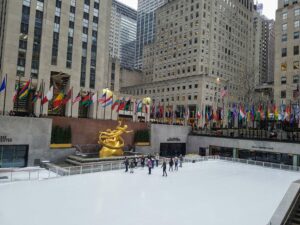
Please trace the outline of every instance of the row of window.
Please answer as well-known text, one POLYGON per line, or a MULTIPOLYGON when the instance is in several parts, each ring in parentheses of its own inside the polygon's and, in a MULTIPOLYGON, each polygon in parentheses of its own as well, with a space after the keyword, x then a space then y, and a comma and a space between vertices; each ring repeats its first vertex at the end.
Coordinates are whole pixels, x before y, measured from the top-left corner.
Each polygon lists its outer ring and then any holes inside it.
MULTIPOLYGON (((288 53, 287 48, 282 48, 281 52, 281 56, 283 57, 287 57, 288 53)), ((299 55, 299 46, 294 46, 293 49, 293 54, 294 56, 299 55)))
MULTIPOLYGON (((299 66, 299 61, 294 61, 293 64, 293 69, 295 70, 299 70, 300 69, 299 66)), ((283 62, 285 63, 281 63, 281 71, 284 71, 282 72, 287 71, 287 62, 283 62)))
MULTIPOLYGON (((300 15, 300 8, 298 8, 294 10, 294 16, 296 17, 300 15)), ((282 15, 282 19, 285 20, 288 18, 288 12, 283 12, 282 15)))

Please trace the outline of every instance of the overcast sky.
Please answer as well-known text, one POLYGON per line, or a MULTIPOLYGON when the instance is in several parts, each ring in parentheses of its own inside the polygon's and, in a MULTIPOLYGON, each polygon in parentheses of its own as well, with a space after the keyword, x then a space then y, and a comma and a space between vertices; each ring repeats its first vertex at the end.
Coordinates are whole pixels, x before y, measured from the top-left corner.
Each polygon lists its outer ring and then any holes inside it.
MULTIPOLYGON (((259 3, 263 3, 264 5, 264 10, 263 14, 267 16, 267 17, 271 19, 275 19, 275 13, 277 6, 277 0, 258 0, 259 3)), ((126 4, 135 9, 137 9, 137 4, 138 0, 117 0, 119 1, 126 4)), ((256 4, 256 0, 254 0, 255 2, 256 4)))

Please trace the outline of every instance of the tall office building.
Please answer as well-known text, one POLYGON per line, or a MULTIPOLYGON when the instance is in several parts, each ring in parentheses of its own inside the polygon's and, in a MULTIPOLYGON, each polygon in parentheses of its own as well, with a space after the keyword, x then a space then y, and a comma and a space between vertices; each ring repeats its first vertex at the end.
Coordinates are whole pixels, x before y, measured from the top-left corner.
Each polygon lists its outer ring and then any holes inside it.
POLYGON ((247 101, 253 88, 253 54, 253 33, 253 1, 243 1, 239 0, 225 1, 195 0, 175 0, 168 3, 156 10, 156 32, 154 44, 146 46, 143 60, 147 69, 144 73, 146 84, 121 89, 126 93, 136 95, 146 95, 151 97, 156 104, 163 104, 166 108, 173 107, 173 111, 181 112, 188 106, 192 116, 193 111, 195 116, 196 108, 212 107, 216 109, 247 101), (229 93, 222 96, 223 91, 229 93))
POLYGON ((278 8, 276 12, 275 33, 275 89, 274 94, 275 100, 277 105, 285 105, 293 103, 298 103, 299 99, 299 84, 300 68, 299 64, 300 60, 299 48, 300 42, 300 1, 294 0, 278 0, 278 8))
POLYGON ((152 43, 155 37, 156 25, 155 21, 156 15, 156 10, 167 2, 169 0, 138 0, 138 4, 137 25, 137 33, 136 54, 136 68, 138 69, 142 69, 143 67, 143 54, 144 46, 148 44, 152 43))
POLYGON ((112 4, 111 17, 110 43, 109 41, 110 48, 110 55, 112 58, 116 58, 120 59, 120 63, 123 68, 133 69, 135 64, 136 35, 137 29, 137 11, 117 1, 113 0, 112 4))
POLYGON ((269 19, 262 15, 255 4, 254 19, 254 36, 255 40, 254 41, 255 49, 254 62, 255 84, 256 87, 260 86, 260 85, 273 82, 274 78, 274 64, 275 54, 274 56, 275 40, 274 25, 275 21, 269 19))
MULTIPOLYGON (((37 0, 2 0, 1 5, 1 27, 0 31, 1 49, 1 76, 8 75, 6 102, 6 111, 16 110, 14 111, 25 113, 69 115, 87 117, 96 117, 96 107, 83 107, 77 103, 71 106, 70 100, 58 113, 49 102, 40 107, 40 100, 33 105, 33 95, 39 90, 45 95, 52 85, 54 89, 54 99, 61 92, 67 93, 71 88, 75 98, 78 93, 95 93, 107 86, 108 60, 109 49, 107 44, 109 40, 111 2, 96 0, 55 0, 51 1, 37 0), (20 91, 25 84, 30 79, 29 94, 23 98, 19 98, 13 103, 14 93, 20 91)), ((1 111, 4 96, 0 95, 1 111)), ((100 109, 98 119, 102 113, 100 109)))

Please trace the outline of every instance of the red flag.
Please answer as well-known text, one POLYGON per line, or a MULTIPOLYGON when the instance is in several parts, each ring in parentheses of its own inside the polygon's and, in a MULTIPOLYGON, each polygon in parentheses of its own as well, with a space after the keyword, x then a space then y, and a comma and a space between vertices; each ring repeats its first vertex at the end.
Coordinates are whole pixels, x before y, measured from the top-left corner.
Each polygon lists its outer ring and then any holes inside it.
POLYGON ((76 102, 80 102, 82 97, 81 98, 81 93, 79 92, 77 96, 72 102, 72 104, 75 104, 76 102))
POLYGON ((70 89, 67 94, 62 101, 62 105, 66 105, 69 100, 71 99, 72 95, 72 89, 70 89))
POLYGON ((118 109, 117 110, 117 111, 124 110, 125 106, 126 106, 126 102, 124 98, 119 105, 118 109))

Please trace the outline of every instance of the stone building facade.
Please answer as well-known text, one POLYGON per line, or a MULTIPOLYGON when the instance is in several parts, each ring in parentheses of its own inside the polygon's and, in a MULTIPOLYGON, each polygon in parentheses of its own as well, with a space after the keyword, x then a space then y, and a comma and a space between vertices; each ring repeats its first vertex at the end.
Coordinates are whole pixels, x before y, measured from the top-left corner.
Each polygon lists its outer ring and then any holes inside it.
MULTIPOLYGON (((55 0, 51 1, 37 0, 3 0, 0 5, 1 17, 1 28, 0 32, 1 48, 1 77, 8 75, 6 103, 6 111, 13 110, 26 113, 45 114, 52 114, 51 105, 47 103, 40 107, 40 101, 33 105, 31 101, 34 93, 42 86, 45 95, 50 87, 54 86, 54 99, 59 92, 66 92, 73 87, 74 98, 80 92, 85 93, 89 92, 94 93, 101 90, 107 86, 108 62, 109 48, 108 44, 109 38, 110 23, 111 1, 89 0, 55 0), (16 86, 22 87, 31 78, 30 92, 27 98, 13 103, 13 98, 16 86)), ((74 104, 71 111, 71 104, 69 101, 63 111, 63 115, 76 117, 80 116, 96 118, 96 107, 91 107, 82 111, 78 103, 74 104)), ((103 115, 101 108, 97 113, 98 119, 103 115)), ((4 96, 0 95, 1 111, 4 96)))
POLYGON ((299 51, 300 43, 300 2, 296 0, 278 0, 278 8, 276 12, 275 35, 275 86, 274 97, 277 105, 286 105, 295 103, 295 104, 299 102, 299 87, 300 65, 299 67, 300 59, 300 55, 299 51))
POLYGON ((146 46, 143 55, 144 68, 143 74, 145 83, 140 86, 121 88, 124 93, 136 95, 149 95, 153 100, 154 104, 172 105, 174 109, 189 108, 191 116, 197 106, 203 109, 207 106, 215 108, 225 108, 225 112, 232 104, 245 101, 254 89, 253 60, 254 51, 253 46, 254 37, 253 26, 253 1, 243 1, 239 0, 229 1, 185 0, 173 0, 156 10, 156 32, 154 43, 146 46), (229 93, 222 98, 221 93, 224 89, 229 93))

